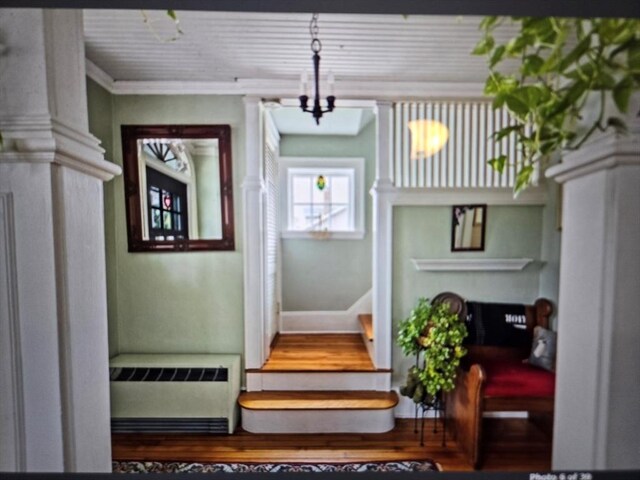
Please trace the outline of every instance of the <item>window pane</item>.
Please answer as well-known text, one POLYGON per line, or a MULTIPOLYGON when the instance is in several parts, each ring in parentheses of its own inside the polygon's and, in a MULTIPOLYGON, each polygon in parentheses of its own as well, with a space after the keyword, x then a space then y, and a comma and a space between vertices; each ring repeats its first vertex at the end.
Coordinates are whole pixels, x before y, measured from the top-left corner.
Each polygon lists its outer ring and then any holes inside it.
POLYGON ((175 230, 179 231, 182 230, 181 221, 181 215, 179 214, 174 214, 174 222, 175 230))
POLYGON ((165 230, 172 230, 172 217, 170 212, 164 211, 163 214, 163 225, 165 230))
POLYGON ((331 176, 330 185, 332 197, 332 203, 339 204, 344 204, 349 203, 350 199, 349 178, 346 176, 331 176))
POLYGON ((172 204, 171 193, 164 190, 163 191, 163 205, 166 210, 170 209, 172 204))
POLYGON ((293 203, 309 203, 311 195, 311 177, 307 175, 294 175, 292 181, 292 199, 293 203))
POLYGON ((348 231, 353 229, 350 220, 349 208, 345 205, 334 205, 332 209, 332 213, 330 217, 330 229, 336 231, 348 231))
POLYGON ((292 221, 290 227, 291 230, 304 230, 307 228, 310 209, 310 207, 307 203, 307 205, 295 205, 292 210, 292 221))
MULTIPOLYGON (((314 178, 312 201, 314 203, 326 203, 330 202, 330 180, 327 181, 325 188, 321 191, 315 184, 315 180, 314 178)), ((327 176, 326 178, 331 178, 327 176)))
POLYGON ((174 211, 179 212, 181 211, 180 195, 174 194, 173 197, 174 207, 174 211))
POLYGON ((154 229, 158 229, 162 228, 161 221, 161 213, 159 209, 153 208, 152 209, 152 228, 154 229))
POLYGON ((151 187, 150 191, 149 192, 150 198, 150 202, 151 206, 158 207, 160 206, 160 194, 159 189, 155 187, 151 187))

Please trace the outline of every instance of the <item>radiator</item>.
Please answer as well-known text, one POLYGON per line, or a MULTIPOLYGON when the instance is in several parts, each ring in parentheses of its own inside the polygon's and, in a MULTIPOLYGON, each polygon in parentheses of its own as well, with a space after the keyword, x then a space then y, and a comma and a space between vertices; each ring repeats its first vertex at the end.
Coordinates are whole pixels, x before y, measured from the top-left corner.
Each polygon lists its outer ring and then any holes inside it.
POLYGON ((237 401, 240 389, 240 355, 178 354, 122 354, 110 359, 111 428, 113 432, 217 433, 233 433, 239 415, 237 401))

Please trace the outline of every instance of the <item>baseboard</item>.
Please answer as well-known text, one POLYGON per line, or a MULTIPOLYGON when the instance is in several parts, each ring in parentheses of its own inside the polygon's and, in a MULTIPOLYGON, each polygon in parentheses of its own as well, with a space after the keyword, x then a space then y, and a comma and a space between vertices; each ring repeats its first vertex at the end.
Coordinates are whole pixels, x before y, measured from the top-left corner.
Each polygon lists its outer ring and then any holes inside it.
MULTIPOLYGON (((400 395, 399 390, 399 385, 391 388, 397 392, 399 396, 399 401, 395 409, 395 418, 409 418, 413 419, 415 416, 415 403, 410 398, 400 395)), ((483 418, 528 418, 528 412, 525 411, 521 412, 509 412, 486 412, 483 414, 483 418)), ((427 411, 425 417, 426 418, 430 418, 434 416, 434 411, 427 411)))

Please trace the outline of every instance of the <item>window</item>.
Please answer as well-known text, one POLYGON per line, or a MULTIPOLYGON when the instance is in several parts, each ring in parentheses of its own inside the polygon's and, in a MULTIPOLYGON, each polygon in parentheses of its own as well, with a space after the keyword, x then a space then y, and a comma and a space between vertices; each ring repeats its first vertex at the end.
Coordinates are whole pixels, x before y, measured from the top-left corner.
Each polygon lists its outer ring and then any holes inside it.
POLYGON ((188 222, 186 210, 187 189, 186 185, 166 175, 151 168, 147 167, 148 207, 149 235, 152 240, 171 240, 188 238, 188 222))
POLYGON ((364 237, 363 218, 363 159, 281 159, 282 168, 281 172, 283 207, 283 238, 319 238, 317 233, 330 233, 332 238, 360 238, 364 237))

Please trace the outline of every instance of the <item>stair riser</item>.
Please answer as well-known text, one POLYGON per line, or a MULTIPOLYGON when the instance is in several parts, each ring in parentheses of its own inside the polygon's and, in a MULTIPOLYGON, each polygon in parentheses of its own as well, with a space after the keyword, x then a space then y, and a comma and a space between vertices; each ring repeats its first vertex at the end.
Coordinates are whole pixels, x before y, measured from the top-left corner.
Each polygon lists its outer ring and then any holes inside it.
POLYGON ((242 426, 244 430, 253 433, 383 433, 394 429, 394 409, 376 410, 251 410, 242 408, 242 426))
POLYGON ((361 390, 390 391, 391 387, 391 372, 360 373, 356 372, 334 372, 326 373, 322 372, 286 373, 254 373, 248 372, 246 376, 247 391, 302 391, 325 390, 342 390, 346 391, 361 390))

